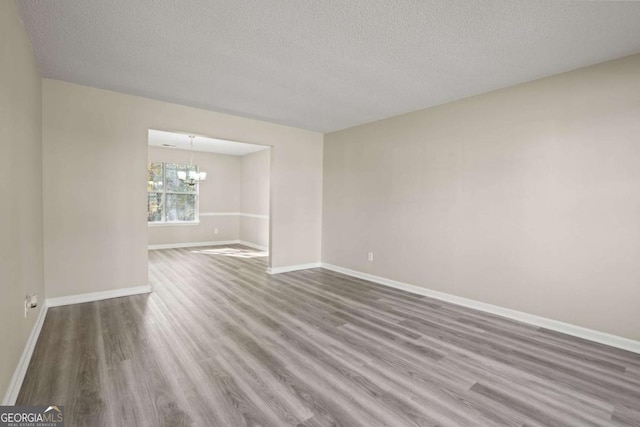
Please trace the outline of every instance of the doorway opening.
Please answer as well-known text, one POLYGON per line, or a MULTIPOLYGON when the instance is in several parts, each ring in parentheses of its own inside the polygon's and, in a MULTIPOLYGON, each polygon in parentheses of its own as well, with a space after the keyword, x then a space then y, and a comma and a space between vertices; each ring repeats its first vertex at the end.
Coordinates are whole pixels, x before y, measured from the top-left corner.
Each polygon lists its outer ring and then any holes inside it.
POLYGON ((181 248, 191 248, 193 252, 215 256, 226 256, 246 258, 260 258, 266 260, 265 267, 269 265, 270 245, 270 181, 271 147, 267 146, 212 138, 186 132, 171 132, 149 129, 148 136, 147 192, 148 236, 148 246, 150 250, 181 248))

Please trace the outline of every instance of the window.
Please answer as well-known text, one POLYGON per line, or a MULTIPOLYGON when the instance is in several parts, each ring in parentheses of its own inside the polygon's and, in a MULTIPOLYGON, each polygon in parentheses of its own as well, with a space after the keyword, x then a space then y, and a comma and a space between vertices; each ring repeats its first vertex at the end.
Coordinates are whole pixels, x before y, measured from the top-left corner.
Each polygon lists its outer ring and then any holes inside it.
POLYGON ((189 186, 178 179, 178 171, 186 171, 187 175, 192 171, 198 172, 198 167, 194 165, 186 165, 170 163, 149 162, 147 178, 148 206, 148 223, 167 223, 196 222, 198 218, 198 185, 189 186))

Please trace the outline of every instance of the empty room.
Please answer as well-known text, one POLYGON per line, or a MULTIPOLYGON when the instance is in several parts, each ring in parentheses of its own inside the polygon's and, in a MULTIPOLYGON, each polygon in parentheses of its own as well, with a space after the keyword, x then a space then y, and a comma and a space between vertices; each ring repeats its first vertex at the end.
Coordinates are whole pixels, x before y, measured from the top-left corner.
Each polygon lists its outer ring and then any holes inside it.
POLYGON ((640 426, 640 2, 523 0, 328 1, 0 0, 0 399, 0 426, 391 426, 640 426))

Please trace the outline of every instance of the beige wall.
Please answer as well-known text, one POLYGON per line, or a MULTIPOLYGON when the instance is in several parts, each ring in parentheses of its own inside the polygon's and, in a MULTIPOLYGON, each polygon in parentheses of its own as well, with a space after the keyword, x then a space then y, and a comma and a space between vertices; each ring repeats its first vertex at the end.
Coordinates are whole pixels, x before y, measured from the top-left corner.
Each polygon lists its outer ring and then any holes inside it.
POLYGON ((326 135, 324 157, 323 262, 638 340, 640 331, 640 55, 634 56, 326 135), (374 262, 367 262, 367 251, 374 251, 374 262))
POLYGON ((240 240, 264 247, 269 247, 269 228, 270 172, 270 150, 265 150, 243 156, 241 163, 241 185, 240 212, 244 214, 239 221, 240 240))
MULTIPOLYGON (((240 206, 241 164, 243 157, 201 152, 194 152, 193 161, 203 171, 207 172, 207 180, 199 184, 199 209, 200 213, 199 224, 195 225, 149 225, 149 245, 157 245, 235 240, 239 240, 239 220, 238 214, 240 206), (207 214, 233 213, 227 216, 207 214)), ((188 164, 190 160, 190 151, 177 149, 149 146, 148 151, 148 157, 150 161, 188 164)))
POLYGON ((32 50, 13 1, 0 1, 0 201, 0 286, 0 398, 4 395, 40 309, 32 310, 26 320, 24 316, 24 295, 37 293, 42 303, 45 297, 43 275, 42 209, 41 80, 32 50))
POLYGON ((271 264, 275 267, 315 262, 320 260, 323 135, 319 133, 173 104, 47 79, 43 79, 44 224, 45 230, 45 273, 48 296, 54 297, 143 285, 147 283, 147 249, 148 235, 145 180, 147 157, 147 134, 149 129, 190 132, 206 136, 272 146, 271 180, 273 187, 271 202, 272 215, 271 264))

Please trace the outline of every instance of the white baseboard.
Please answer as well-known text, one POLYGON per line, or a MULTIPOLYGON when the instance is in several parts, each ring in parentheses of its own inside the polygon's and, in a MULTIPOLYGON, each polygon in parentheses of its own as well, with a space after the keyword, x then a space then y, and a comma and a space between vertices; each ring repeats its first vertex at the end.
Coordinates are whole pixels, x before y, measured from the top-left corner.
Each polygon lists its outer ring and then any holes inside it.
POLYGON ((250 242, 240 240, 239 239, 238 244, 246 246, 262 251, 268 251, 268 247, 258 245, 250 242))
POLYGON ((45 302, 41 307, 36 321, 28 338, 9 385, 2 401, 2 406, 14 406, 25 376, 41 330, 45 319, 48 307, 45 300, 45 302))
POLYGON ((134 295, 144 294, 152 292, 152 287, 148 285, 143 286, 124 288, 100 292, 80 294, 54 298, 48 298, 45 304, 49 307, 54 307, 75 304, 95 301, 134 295))
POLYGON ((330 264, 322 263, 322 268, 383 285, 413 293, 445 301, 462 306, 471 308, 508 318, 525 323, 559 332, 614 347, 640 354, 640 342, 626 338, 570 324, 555 320, 518 311, 449 294, 401 282, 330 264))
POLYGON ((316 263, 312 263, 296 265, 286 266, 282 267, 268 268, 267 271, 270 274, 277 274, 289 272, 302 270, 321 267, 321 263, 317 262, 316 263))
POLYGON ((201 242, 181 243, 167 244, 149 245, 148 250, 168 249, 181 248, 193 247, 208 246, 217 246, 234 244, 238 244, 241 242, 238 240, 229 240, 225 241, 215 241, 201 242))
POLYGON ((238 244, 250 247, 259 250, 264 251, 268 251, 268 247, 261 246, 253 243, 241 240, 228 240, 224 241, 193 242, 169 244, 149 245, 148 250, 170 249, 181 248, 197 247, 206 246, 221 246, 225 245, 238 244))

